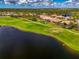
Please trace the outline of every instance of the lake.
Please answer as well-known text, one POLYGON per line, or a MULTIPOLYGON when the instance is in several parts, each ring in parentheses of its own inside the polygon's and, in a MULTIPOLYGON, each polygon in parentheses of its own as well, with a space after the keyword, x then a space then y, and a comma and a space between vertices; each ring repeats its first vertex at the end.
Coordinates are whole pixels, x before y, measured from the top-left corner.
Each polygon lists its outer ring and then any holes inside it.
POLYGON ((57 41, 58 40, 52 37, 43 35, 30 32, 27 32, 19 30, 13 27, 5 26, 1 27, 0 28, 0 59, 79 59, 79 55, 77 54, 73 54, 75 53, 70 52, 66 49, 65 48, 61 42, 57 41))

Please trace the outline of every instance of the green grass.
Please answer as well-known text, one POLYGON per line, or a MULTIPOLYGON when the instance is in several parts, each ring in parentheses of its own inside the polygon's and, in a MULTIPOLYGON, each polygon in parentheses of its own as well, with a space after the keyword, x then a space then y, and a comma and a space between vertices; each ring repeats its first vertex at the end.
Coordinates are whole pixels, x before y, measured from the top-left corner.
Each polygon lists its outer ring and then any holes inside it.
POLYGON ((52 23, 44 24, 43 24, 39 22, 34 22, 27 19, 25 20, 21 18, 17 18, 7 17, 3 17, 5 18, 0 18, 0 25, 3 26, 11 26, 19 29, 24 31, 28 31, 37 33, 51 36, 57 39, 65 44, 72 49, 78 51, 79 53, 79 33, 76 32, 68 29, 62 28, 61 27, 57 25, 52 23))

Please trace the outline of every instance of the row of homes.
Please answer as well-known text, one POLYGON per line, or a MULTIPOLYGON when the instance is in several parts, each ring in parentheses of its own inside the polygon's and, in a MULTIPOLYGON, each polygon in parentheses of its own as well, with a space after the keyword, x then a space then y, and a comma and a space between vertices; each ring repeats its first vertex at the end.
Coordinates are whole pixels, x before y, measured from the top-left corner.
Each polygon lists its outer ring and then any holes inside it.
POLYGON ((33 16, 37 14, 28 13, 30 14, 23 13, 20 13, 12 12, 0 12, 0 16, 11 16, 20 17, 29 16, 33 16))
POLYGON ((58 22, 65 21, 69 21, 73 19, 72 17, 66 17, 59 15, 49 15, 51 16, 47 15, 39 15, 39 19, 40 18, 44 20, 46 20, 50 22, 58 22))
MULTIPOLYGON (((19 17, 23 17, 32 16, 36 16, 41 19, 48 22, 52 22, 60 25, 66 26, 67 25, 68 26, 75 22, 73 18, 74 17, 69 16, 57 15, 56 14, 50 15, 43 14, 39 15, 31 13, 25 14, 27 13, 21 13, 9 12, 0 12, 0 16, 6 16, 19 17)), ((76 22, 78 22, 77 20, 76 22)))
POLYGON ((62 26, 67 26, 65 27, 73 26, 71 25, 75 23, 75 22, 72 17, 66 16, 68 17, 66 17, 59 15, 49 15, 51 16, 47 15, 39 15, 39 18, 43 19, 43 20, 55 23, 62 26))

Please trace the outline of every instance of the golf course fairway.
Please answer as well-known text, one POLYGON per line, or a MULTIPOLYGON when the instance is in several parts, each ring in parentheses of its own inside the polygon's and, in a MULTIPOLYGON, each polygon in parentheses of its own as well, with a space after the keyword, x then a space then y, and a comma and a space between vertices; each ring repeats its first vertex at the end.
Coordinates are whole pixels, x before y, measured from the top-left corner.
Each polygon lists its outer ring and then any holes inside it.
POLYGON ((0 26, 11 26, 21 30, 26 31, 32 32, 45 35, 51 36, 62 42, 72 49, 79 52, 79 33, 72 31, 73 30, 63 28, 55 24, 51 23, 46 23, 48 24, 41 23, 37 21, 31 21, 27 19, 18 18, 8 17, 9 16, 0 18, 0 26))

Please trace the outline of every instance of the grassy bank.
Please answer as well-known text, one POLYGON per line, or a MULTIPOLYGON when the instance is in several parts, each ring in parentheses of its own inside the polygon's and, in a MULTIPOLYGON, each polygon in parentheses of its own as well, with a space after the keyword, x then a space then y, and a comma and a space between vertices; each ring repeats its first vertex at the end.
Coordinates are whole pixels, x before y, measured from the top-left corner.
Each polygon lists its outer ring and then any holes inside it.
POLYGON ((36 22, 31 21, 27 19, 23 20, 25 19, 20 18, 6 17, 2 17, 4 18, 0 18, 0 25, 3 26, 11 26, 17 28, 21 30, 33 32, 37 33, 51 36, 56 38, 60 41, 61 41, 71 48, 77 51, 79 51, 79 33, 72 31, 68 29, 63 28, 57 25, 51 23, 45 24, 38 22, 34 21, 36 22))

